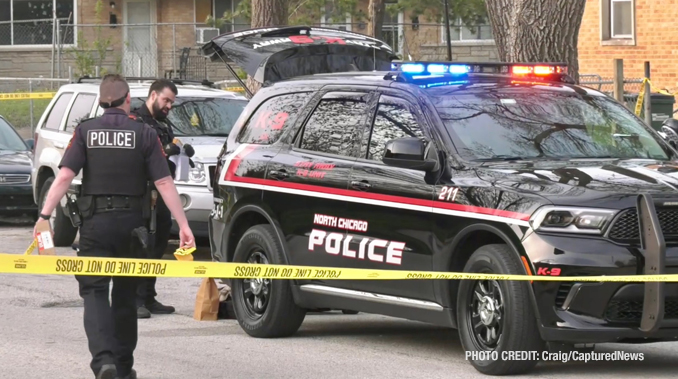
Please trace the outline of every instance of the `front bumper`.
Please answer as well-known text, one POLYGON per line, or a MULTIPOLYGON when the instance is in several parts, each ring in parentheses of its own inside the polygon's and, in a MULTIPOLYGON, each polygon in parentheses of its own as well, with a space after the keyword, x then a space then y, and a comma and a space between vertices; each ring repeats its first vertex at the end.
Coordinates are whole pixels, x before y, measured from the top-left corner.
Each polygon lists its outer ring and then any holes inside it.
MULTIPOLYGON (((547 341, 574 343, 639 342, 670 341, 678 339, 678 283, 650 282, 607 282, 535 281, 532 285, 534 292, 542 338, 547 341)), ((597 276, 678 274, 678 246, 666 247, 652 199, 641 194, 639 198, 638 211, 643 239, 643 249, 620 245, 601 238, 590 238, 556 235, 544 235, 532 234, 523 241, 536 275, 583 276, 597 276)))
MULTIPOLYGON (((183 208, 192 231, 195 237, 208 237, 208 227, 207 225, 213 205, 213 194, 209 188, 205 186, 184 185, 178 184, 176 186, 183 205, 183 208)), ((179 230, 178 225, 173 217, 172 234, 178 235, 179 230)))
POLYGON ((8 184, 0 185, 0 215, 15 215, 30 214, 37 215, 37 211, 38 207, 33 197, 32 187, 30 183, 24 184, 8 184))

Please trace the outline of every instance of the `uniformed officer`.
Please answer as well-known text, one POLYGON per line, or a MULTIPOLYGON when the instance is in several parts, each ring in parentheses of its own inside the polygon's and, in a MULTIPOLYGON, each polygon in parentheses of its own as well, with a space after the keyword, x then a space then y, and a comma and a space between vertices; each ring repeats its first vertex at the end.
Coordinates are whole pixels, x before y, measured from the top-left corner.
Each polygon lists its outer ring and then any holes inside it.
MULTIPOLYGON (((100 106, 106 110, 100 118, 86 120, 78 125, 59 166, 60 170, 49 192, 38 223, 48 222, 49 216, 66 193, 73 178, 82 170, 82 187, 78 202, 82 216, 79 256, 138 258, 131 247, 135 229, 144 226, 143 199, 148 181, 152 181, 176 219, 180 228, 180 243, 182 247, 195 247, 194 238, 188 224, 156 133, 148 126, 130 119, 128 115, 131 102, 128 83, 119 75, 105 75, 100 86, 100 106)), ((113 276, 112 302, 109 306, 109 277, 89 276, 77 276, 80 295, 84 300, 84 325, 92 358, 90 366, 97 378, 136 378, 133 354, 137 344, 137 323, 135 297, 138 278, 113 276)))
MULTIPOLYGON (((159 137, 168 160, 167 161, 173 178, 175 177, 175 164, 169 160, 170 156, 179 154, 181 150, 173 141, 175 137, 171 124, 167 118, 178 93, 176 85, 168 79, 160 79, 151 84, 147 100, 139 109, 131 111, 130 117, 147 124, 155 130, 159 137)), ((157 293, 155 289, 156 277, 146 277, 140 279, 137 294, 137 318, 149 318, 153 314, 169 314, 175 311, 175 307, 164 305, 156 300, 157 293)), ((148 258, 153 259, 161 259, 168 245, 172 224, 171 213, 160 196, 156 204, 156 228, 154 246, 148 258)), ((184 149, 187 150, 187 155, 192 156, 192 147, 185 145, 184 149)))

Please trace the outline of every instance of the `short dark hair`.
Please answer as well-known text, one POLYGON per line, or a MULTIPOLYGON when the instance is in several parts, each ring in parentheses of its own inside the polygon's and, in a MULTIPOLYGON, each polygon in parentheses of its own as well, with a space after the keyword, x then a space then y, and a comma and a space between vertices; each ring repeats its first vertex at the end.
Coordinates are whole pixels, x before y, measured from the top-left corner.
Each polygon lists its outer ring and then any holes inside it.
POLYGON ((99 103, 104 108, 109 108, 120 107, 124 102, 129 92, 129 86, 125 79, 120 74, 107 74, 102 79, 99 90, 100 96, 99 103))
POLYGON ((165 79, 159 79, 155 81, 154 81, 150 87, 148 95, 150 96, 152 92, 161 93, 165 88, 169 88, 176 96, 178 94, 178 90, 176 86, 171 80, 165 79))

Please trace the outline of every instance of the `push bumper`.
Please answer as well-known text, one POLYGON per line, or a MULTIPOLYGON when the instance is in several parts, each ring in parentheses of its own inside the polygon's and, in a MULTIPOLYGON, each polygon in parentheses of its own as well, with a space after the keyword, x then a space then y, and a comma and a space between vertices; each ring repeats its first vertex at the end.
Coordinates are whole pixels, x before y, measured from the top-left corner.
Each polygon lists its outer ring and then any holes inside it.
MULTIPOLYGON (((678 283, 652 282, 553 282, 535 281, 533 285, 542 338, 547 341, 574 343, 636 342, 649 342, 678 340, 678 283)), ((657 275, 678 273, 678 247, 671 247, 667 267, 667 249, 652 197, 648 195, 639 195, 637 202, 638 215, 641 235, 641 248, 634 248, 617 245, 605 240, 586 239, 577 241, 567 237, 541 236, 531 236, 526 246, 532 261, 538 267, 536 275, 554 275, 556 266, 562 272, 562 276, 638 275, 657 275)))
MULTIPOLYGON (((213 194, 206 186, 197 186, 176 184, 176 186, 180 197, 182 201, 182 205, 191 229, 195 237, 205 237, 209 236, 207 223, 213 206, 213 194)), ((178 236, 179 230, 178 225, 173 217, 171 233, 178 236)))

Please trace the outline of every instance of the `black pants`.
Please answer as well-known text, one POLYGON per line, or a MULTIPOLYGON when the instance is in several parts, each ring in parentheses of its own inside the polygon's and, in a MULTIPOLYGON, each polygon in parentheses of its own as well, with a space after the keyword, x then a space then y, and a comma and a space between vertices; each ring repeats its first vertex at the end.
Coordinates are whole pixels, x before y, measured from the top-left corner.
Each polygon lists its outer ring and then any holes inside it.
MULTIPOLYGON (((147 258, 152 259, 161 259, 168 245, 172 224, 171 213, 160 195, 157 200, 156 229, 154 247, 152 251, 147 258)), ((154 300, 157 295, 155 289, 156 277, 143 277, 139 279, 139 285, 137 291, 137 306, 148 304, 154 300)))
MULTIPOLYGON (((79 286, 79 292, 84 301, 84 325, 92 358, 90 366, 96 375, 103 364, 116 364, 118 376, 124 376, 130 373, 134 363, 133 354, 137 344, 137 317, 135 300, 138 278, 117 276, 113 277, 112 302, 109 304, 109 284, 112 277, 86 276, 76 276, 79 286)), ((140 211, 112 211, 96 213, 90 218, 84 220, 80 230, 80 247, 79 256, 94 257, 139 258, 139 251, 131 248, 132 237, 131 233, 136 228, 143 225, 143 219, 140 211)))

